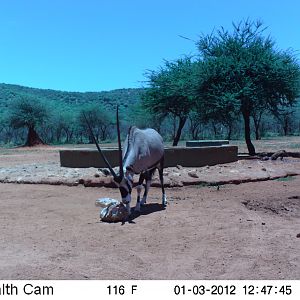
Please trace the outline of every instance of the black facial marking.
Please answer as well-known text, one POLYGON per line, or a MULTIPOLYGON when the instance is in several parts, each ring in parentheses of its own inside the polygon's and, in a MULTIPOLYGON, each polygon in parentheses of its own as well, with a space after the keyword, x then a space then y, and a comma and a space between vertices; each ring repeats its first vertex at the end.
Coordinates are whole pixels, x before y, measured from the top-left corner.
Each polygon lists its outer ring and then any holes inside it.
POLYGON ((122 198, 126 198, 129 193, 125 188, 121 186, 120 188, 119 186, 119 188, 122 198))
POLYGON ((114 181, 120 184, 122 180, 122 177, 118 176, 116 176, 115 178, 114 176, 114 181))
POLYGON ((131 195, 132 189, 132 188, 128 182, 126 180, 126 184, 128 188, 128 191, 131 195))

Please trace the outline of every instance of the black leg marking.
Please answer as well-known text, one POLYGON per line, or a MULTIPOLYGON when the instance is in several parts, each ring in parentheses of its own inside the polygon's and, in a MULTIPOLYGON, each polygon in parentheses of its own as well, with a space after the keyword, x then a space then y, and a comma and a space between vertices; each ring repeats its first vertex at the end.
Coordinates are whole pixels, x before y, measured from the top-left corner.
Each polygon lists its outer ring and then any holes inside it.
POLYGON ((143 195, 143 204, 142 202, 143 206, 146 202, 146 201, 150 187, 151 182, 153 175, 155 172, 155 168, 146 172, 145 181, 146 181, 144 194, 143 195))
POLYGON ((164 162, 164 158, 162 158, 161 162, 160 160, 159 172, 159 176, 161 185, 162 193, 162 205, 165 206, 166 206, 167 202, 165 193, 164 184, 163 176, 164 162))
POLYGON ((142 188, 142 185, 145 178, 145 173, 141 173, 140 175, 138 184, 137 189, 137 201, 135 211, 140 211, 140 196, 142 188))
POLYGON ((140 174, 138 185, 142 185, 144 180, 146 177, 146 172, 144 172, 140 174))

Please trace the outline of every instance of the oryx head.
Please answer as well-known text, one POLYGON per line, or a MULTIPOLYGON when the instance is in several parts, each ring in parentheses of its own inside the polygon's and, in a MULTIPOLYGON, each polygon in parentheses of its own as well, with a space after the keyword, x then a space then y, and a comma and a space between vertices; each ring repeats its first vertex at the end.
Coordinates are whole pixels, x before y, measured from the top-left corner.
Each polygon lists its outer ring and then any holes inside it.
POLYGON ((88 126, 90 133, 99 152, 102 158, 109 170, 115 182, 118 186, 121 194, 123 204, 129 204, 131 200, 131 195, 133 183, 133 172, 129 169, 125 169, 125 173, 123 168, 122 151, 120 135, 119 114, 119 110, 117 105, 116 119, 117 117, 117 127, 118 145, 119 167, 119 174, 116 174, 114 170, 106 158, 99 145, 96 139, 88 120, 84 113, 83 114, 88 126))

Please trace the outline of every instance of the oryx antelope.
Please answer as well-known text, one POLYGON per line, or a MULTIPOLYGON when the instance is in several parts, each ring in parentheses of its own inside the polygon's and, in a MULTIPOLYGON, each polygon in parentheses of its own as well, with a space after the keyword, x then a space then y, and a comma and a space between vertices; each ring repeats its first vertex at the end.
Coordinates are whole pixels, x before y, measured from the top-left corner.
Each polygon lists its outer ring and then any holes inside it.
POLYGON ((120 136, 119 114, 117 109, 117 128, 118 142, 119 164, 119 173, 117 175, 104 155, 94 135, 91 127, 86 117, 85 118, 89 128, 91 135, 101 156, 118 186, 121 194, 123 204, 125 204, 129 213, 130 213, 131 194, 133 186, 133 178, 134 174, 140 174, 137 189, 137 202, 135 207, 135 211, 140 211, 140 207, 145 204, 151 183, 152 177, 156 169, 158 168, 162 191, 162 205, 165 207, 167 203, 164 187, 163 177, 164 159, 164 151, 163 140, 160 134, 152 128, 140 129, 134 126, 130 127, 125 142, 124 147, 122 152, 120 136), (141 194, 144 180, 145 182, 145 190, 141 201, 141 194))

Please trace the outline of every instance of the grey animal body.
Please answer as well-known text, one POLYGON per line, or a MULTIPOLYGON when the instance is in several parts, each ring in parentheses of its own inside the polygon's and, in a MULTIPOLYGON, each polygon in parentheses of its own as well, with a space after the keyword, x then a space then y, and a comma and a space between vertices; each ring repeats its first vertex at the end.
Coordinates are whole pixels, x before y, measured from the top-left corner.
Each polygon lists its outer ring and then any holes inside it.
POLYGON ((120 190, 122 201, 126 206, 130 215, 131 208, 130 210, 131 195, 133 184, 133 178, 134 174, 140 174, 137 189, 137 202, 135 207, 135 211, 140 211, 142 205, 146 204, 147 197, 151 183, 152 177, 156 169, 158 169, 162 192, 162 205, 165 207, 167 203, 164 187, 163 177, 164 159, 164 149, 163 140, 159 133, 153 129, 139 129, 134 126, 129 129, 124 145, 123 152, 121 146, 120 133, 118 111, 117 107, 117 125, 119 156, 119 174, 116 174, 101 150, 86 117, 85 118, 94 141, 101 156, 108 168, 120 190), (144 181, 145 181, 145 190, 141 201, 141 193, 144 181))
POLYGON ((164 159, 164 149, 163 140, 160 134, 152 128, 140 129, 134 126, 129 129, 122 155, 124 173, 125 173, 124 179, 120 184, 119 188, 122 196, 123 203, 127 205, 128 210, 130 211, 131 192, 133 183, 133 174, 140 174, 137 190, 137 202, 135 207, 135 211, 140 211, 141 205, 145 205, 150 187, 153 174, 156 169, 158 169, 161 183, 162 193, 162 205, 165 207, 167 203, 164 187, 163 177, 164 159), (145 190, 141 201, 141 194, 144 180, 145 182, 145 190))
POLYGON ((123 168, 128 170, 132 170, 133 173, 138 174, 146 171, 151 168, 156 166, 160 162, 164 155, 164 151, 163 140, 159 133, 153 129, 149 128, 142 130, 134 126, 130 128, 124 144, 123 155, 123 168))

